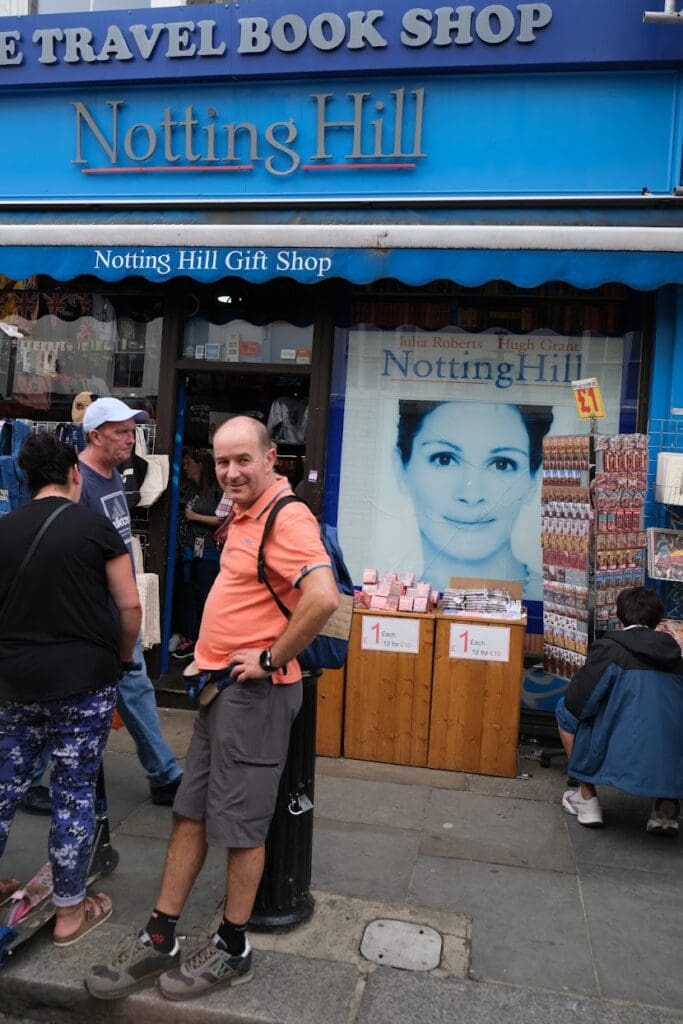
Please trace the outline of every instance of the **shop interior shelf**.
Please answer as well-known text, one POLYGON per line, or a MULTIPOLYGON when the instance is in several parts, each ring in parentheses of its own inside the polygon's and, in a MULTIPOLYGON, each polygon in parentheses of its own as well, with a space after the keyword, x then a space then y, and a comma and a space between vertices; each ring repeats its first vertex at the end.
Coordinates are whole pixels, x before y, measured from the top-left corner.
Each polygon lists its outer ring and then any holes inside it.
POLYGON ((192 372, 215 372, 228 370, 242 374, 249 374, 270 373, 280 375, 303 376, 311 375, 311 364, 239 362, 227 362, 216 360, 183 359, 176 361, 175 366, 177 370, 192 372))

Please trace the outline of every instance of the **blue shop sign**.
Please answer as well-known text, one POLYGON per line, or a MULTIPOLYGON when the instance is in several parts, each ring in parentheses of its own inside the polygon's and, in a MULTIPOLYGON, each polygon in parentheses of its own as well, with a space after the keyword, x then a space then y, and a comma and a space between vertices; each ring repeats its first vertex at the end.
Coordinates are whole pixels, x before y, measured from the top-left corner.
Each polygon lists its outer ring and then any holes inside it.
POLYGON ((287 82, 221 83, 23 92, 0 97, 0 112, 6 138, 13 141, 0 171, 2 200, 90 200, 179 199, 288 200, 427 196, 605 194, 669 193, 678 182, 671 156, 672 140, 677 137, 676 71, 516 75, 512 89, 509 76, 482 75, 356 80, 346 78, 287 82), (633 145, 640 134, 648 145, 633 145))
POLYGON ((644 0, 554 0, 539 2, 476 3, 433 7, 412 6, 408 0, 378 8, 349 10, 344 0, 253 0, 248 4, 232 3, 211 5, 0 18, 0 86, 10 87, 171 79, 284 77, 323 74, 373 74, 511 69, 676 65, 681 63, 680 34, 665 25, 643 25, 644 0))

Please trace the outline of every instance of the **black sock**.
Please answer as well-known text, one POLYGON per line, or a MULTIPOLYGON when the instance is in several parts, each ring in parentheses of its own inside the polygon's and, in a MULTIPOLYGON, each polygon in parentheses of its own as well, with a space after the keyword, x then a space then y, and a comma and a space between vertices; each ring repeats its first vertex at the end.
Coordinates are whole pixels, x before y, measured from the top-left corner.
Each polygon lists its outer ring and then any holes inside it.
POLYGON ((240 925, 236 925, 229 921, 224 917, 216 933, 225 945, 228 952, 233 956, 240 955, 244 953, 246 946, 246 933, 247 923, 240 925))
POLYGON ((155 908, 147 924, 145 929, 157 951, 163 953, 170 953, 174 948, 176 943, 175 934, 175 929, 179 918, 176 916, 167 915, 155 908))

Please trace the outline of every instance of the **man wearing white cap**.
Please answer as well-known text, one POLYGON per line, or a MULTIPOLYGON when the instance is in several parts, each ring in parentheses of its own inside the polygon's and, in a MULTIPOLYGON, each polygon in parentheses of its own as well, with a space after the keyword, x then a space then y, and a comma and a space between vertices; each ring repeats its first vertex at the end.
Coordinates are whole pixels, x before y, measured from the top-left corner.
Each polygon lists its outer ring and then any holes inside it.
MULTIPOLYGON (((88 444, 79 457, 83 484, 80 502, 110 519, 125 543, 132 557, 132 539, 130 519, 123 482, 116 466, 129 459, 135 443, 135 423, 148 421, 147 412, 133 409, 114 396, 96 399, 85 411, 83 422, 88 444)), ((117 709, 135 743, 139 759, 147 775, 154 803, 171 805, 181 779, 181 769, 162 736, 154 689, 146 671, 140 638, 138 638, 133 658, 136 668, 122 676, 119 682, 117 709)))

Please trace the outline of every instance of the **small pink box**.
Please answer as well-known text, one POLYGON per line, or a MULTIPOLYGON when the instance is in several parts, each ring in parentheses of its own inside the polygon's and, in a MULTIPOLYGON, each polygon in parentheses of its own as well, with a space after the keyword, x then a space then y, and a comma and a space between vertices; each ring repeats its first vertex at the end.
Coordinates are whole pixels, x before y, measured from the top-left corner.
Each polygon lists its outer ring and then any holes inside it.
POLYGON ((378 583, 376 592, 377 596, 386 597, 390 596, 391 590, 391 581, 382 580, 378 583))
POLYGON ((399 604, 400 598, 397 596, 389 596, 386 600, 386 610, 396 611, 399 610, 399 604))
POLYGON ((405 595, 399 598, 398 610, 401 611, 408 612, 413 611, 413 604, 414 600, 413 597, 405 596, 405 595))
POLYGON ((378 579, 378 574, 377 569, 367 568, 363 570, 362 581, 363 584, 373 584, 377 583, 378 579))
POLYGON ((406 587, 413 587, 415 582, 415 573, 404 573, 399 577, 402 584, 406 587))
POLYGON ((428 602, 428 597, 419 596, 414 599, 413 606, 413 611, 422 613, 427 612, 428 602))
POLYGON ((431 587, 429 583, 423 582, 418 582, 416 586, 417 596, 421 598, 423 597, 429 599, 431 591, 431 587))
POLYGON ((432 589, 430 593, 429 601, 430 605, 435 607, 438 603, 439 599, 439 591, 432 589))
POLYGON ((402 596, 405 589, 402 583, 397 581, 391 584, 390 596, 398 598, 402 596))
POLYGON ((367 594, 371 596, 377 594, 378 584, 376 583, 372 584, 363 584, 362 591, 367 594))
POLYGON ((370 609, 381 610, 385 610, 387 603, 387 596, 373 595, 370 601, 370 609))

